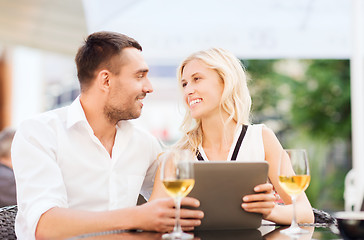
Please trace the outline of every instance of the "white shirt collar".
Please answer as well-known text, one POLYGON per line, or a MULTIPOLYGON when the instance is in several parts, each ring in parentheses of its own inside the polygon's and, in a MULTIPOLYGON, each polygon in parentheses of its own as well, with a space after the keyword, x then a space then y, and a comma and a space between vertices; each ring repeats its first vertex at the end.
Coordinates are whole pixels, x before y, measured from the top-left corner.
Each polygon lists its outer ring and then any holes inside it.
MULTIPOLYGON (((78 96, 72 103, 69 107, 68 112, 67 118, 67 122, 66 124, 67 128, 70 128, 80 122, 82 122, 89 126, 89 131, 90 129, 93 134, 93 131, 87 120, 86 116, 81 104, 80 100, 80 96, 78 96)), ((128 120, 120 120, 116 125, 116 129, 120 129, 123 126, 130 126, 130 124, 128 120)))
POLYGON ((67 122, 67 128, 71 128, 74 125, 79 122, 84 122, 88 124, 86 125, 89 125, 85 115, 84 111, 80 102, 80 96, 78 96, 72 103, 69 107, 68 111, 67 122))

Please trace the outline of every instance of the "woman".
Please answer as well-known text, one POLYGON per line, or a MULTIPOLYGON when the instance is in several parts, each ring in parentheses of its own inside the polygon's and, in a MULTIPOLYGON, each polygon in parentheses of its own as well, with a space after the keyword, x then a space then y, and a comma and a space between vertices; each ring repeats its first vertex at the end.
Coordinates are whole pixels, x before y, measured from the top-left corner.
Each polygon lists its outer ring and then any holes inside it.
MULTIPOLYGON (((293 210, 290 197, 283 191, 278 182, 278 166, 282 147, 272 130, 262 124, 256 125, 249 125, 249 118, 251 103, 251 98, 249 93, 245 71, 240 61, 231 53, 225 50, 217 48, 213 48, 205 51, 196 52, 183 61, 178 69, 177 76, 183 92, 184 100, 187 110, 181 128, 183 132, 183 136, 174 147, 189 150, 197 154, 197 159, 203 161, 231 160, 242 161, 267 161, 269 165, 268 175, 270 182, 255 187, 256 194, 244 196, 242 200, 242 208, 249 212, 261 213, 264 219, 280 224, 291 224, 293 210), (273 193, 273 187, 285 204, 281 205, 275 204, 275 197, 273 193), (244 137, 240 146, 236 147, 240 135, 244 137), (233 154, 235 147, 241 154, 233 154)), ((314 218, 311 206, 304 192, 297 199, 296 211, 298 223, 312 223, 314 218)), ((157 173, 156 181, 152 196, 154 198, 165 195, 161 182, 157 173)))

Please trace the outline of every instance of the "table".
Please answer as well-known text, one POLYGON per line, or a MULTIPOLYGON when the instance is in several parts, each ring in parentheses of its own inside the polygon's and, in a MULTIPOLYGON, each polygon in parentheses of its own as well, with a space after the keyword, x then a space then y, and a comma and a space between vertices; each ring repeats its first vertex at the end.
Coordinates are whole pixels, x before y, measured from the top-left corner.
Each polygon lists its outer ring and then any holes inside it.
MULTIPOLYGON (((311 233, 303 235, 299 235, 296 239, 279 232, 282 230, 288 228, 288 226, 282 226, 264 225, 258 229, 240 230, 229 230, 207 231, 195 232, 193 240, 243 240, 307 240, 311 239, 324 240, 339 240, 343 239, 338 233, 336 226, 324 226, 320 225, 302 227, 306 229, 311 233)), ((114 231, 104 232, 92 234, 87 234, 69 239, 69 240, 84 239, 90 240, 95 239, 105 239, 140 240, 162 240, 162 233, 139 231, 119 230, 114 231)))

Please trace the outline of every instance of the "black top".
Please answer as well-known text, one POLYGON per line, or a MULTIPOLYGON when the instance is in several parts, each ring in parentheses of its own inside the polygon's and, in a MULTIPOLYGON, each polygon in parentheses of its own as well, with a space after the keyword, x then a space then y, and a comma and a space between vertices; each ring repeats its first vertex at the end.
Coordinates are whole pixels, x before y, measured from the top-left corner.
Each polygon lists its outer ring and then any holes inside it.
POLYGON ((10 205, 14 205, 17 203, 16 198, 16 187, 14 173, 12 169, 0 163, 0 207, 8 206, 10 205))

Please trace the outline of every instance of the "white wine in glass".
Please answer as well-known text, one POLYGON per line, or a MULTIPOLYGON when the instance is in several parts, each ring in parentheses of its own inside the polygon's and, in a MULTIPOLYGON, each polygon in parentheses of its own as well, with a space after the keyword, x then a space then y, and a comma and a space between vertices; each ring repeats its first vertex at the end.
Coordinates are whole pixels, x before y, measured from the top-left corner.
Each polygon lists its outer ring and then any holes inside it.
POLYGON ((194 185, 194 179, 182 179, 177 180, 165 180, 164 179, 163 184, 168 194, 172 197, 179 197, 177 196, 183 197, 187 196, 187 195, 192 189, 194 185))
POLYGON ((305 191, 309 185, 310 181, 310 173, 308 160, 306 150, 302 149, 286 149, 282 151, 281 156, 280 163, 278 169, 279 182, 284 191, 289 194, 292 200, 293 210, 293 216, 292 220, 291 225, 288 229, 282 230, 281 232, 289 235, 302 234, 309 232, 299 227, 296 220, 296 215, 295 204, 297 196, 305 191))
POLYGON ((192 189, 195 183, 194 176, 193 164, 194 158, 193 154, 187 150, 178 150, 174 149, 166 152, 161 155, 161 163, 160 176, 166 191, 170 196, 174 198, 175 202, 176 212, 176 220, 173 232, 164 234, 162 237, 164 239, 192 239, 194 235, 183 232, 180 223, 180 207, 182 198, 188 195, 188 194, 192 189))

